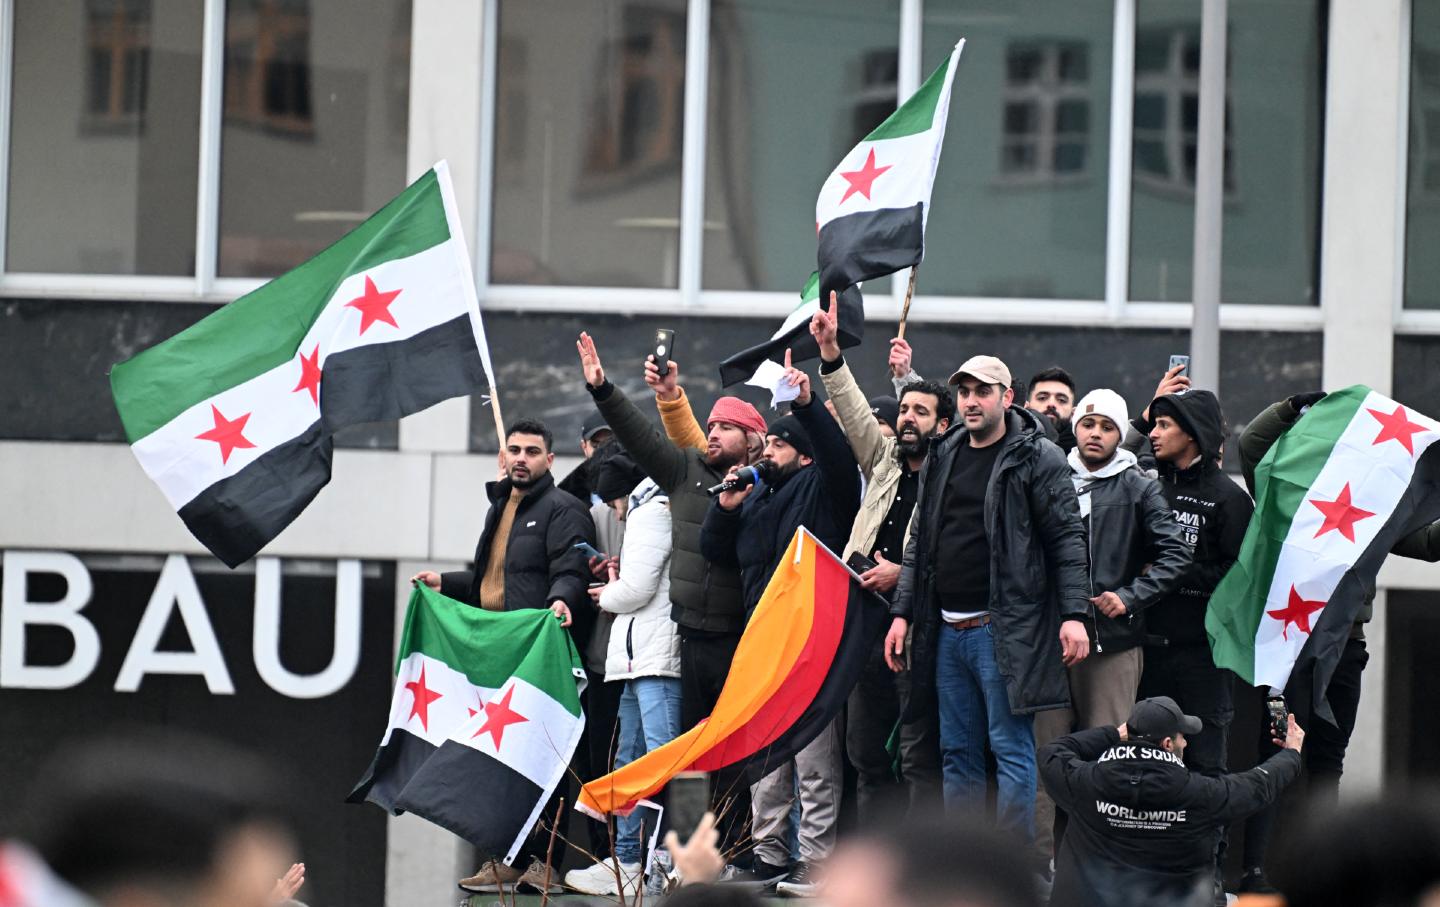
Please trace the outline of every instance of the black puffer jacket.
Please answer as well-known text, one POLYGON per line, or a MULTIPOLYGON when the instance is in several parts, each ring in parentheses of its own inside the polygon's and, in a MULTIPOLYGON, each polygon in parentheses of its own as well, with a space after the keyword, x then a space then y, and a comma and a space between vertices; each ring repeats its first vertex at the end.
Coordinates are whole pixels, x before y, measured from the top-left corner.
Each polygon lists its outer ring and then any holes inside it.
MULTIPOLYGON (((984 504, 985 527, 991 551, 989 608, 999 670, 1006 680, 1010 707, 1017 714, 1068 706, 1069 690, 1058 637, 1061 619, 1086 619, 1091 609, 1084 533, 1066 459, 1042 431, 1042 417, 1012 405, 984 504)), ((946 485, 960 444, 968 444, 968 432, 961 423, 933 442, 921 473, 919 494, 891 613, 909 620, 913 627, 910 670, 912 690, 906 718, 921 714, 934 696, 935 654, 941 611, 935 587, 935 563, 943 554, 938 534, 946 485)))
MULTIPOLYGON (((536 481, 528 493, 518 502, 505 552, 505 609, 544 608, 557 599, 565 601, 580 626, 594 613, 586 590, 590 574, 584 554, 572 546, 581 541, 595 544, 595 528, 587 507, 555 485, 552 473, 547 473, 536 481)), ((479 606, 479 591, 498 520, 513 490, 509 479, 486 484, 486 494, 491 503, 470 570, 448 572, 442 575, 441 594, 479 606)), ((577 631, 577 638, 589 635, 577 631)))
POLYGON ((1038 757, 1040 778, 1056 805, 1066 810, 1070 821, 1056 864, 1051 907, 1207 907, 1214 903, 1214 851, 1222 828, 1269 805, 1300 774, 1300 754, 1286 748, 1249 772, 1210 777, 1190 772, 1176 755, 1142 741, 1122 742, 1116 729, 1105 726, 1069 735, 1042 747, 1038 757))
POLYGON ((812 400, 812 404, 790 410, 807 431, 814 451, 813 463, 777 482, 759 484, 734 511, 721 508, 717 499, 712 503, 701 530, 702 551, 711 563, 738 566, 742 573, 747 614, 755 608, 797 528, 802 525, 837 555, 843 551, 860 504, 860 472, 844 435, 826 408, 812 400))
POLYGON ((617 439, 637 465, 670 497, 673 543, 670 565, 672 616, 682 635, 738 635, 743 629, 746 617, 739 570, 733 566, 709 563, 700 552, 700 531, 711 501, 705 490, 724 479, 724 472, 708 466, 703 451, 676 448, 614 384, 607 380, 600 388, 589 388, 598 408, 617 439))
MULTIPOLYGON (((1113 619, 1095 611, 1092 638, 1098 654, 1115 654, 1144 643, 1145 611, 1171 591, 1191 562, 1193 552, 1185 542, 1157 481, 1133 466, 1117 474, 1083 483, 1078 493, 1089 497, 1090 507, 1088 542, 1093 593, 1114 591, 1126 605, 1127 615, 1113 619)), ((1072 467, 1077 456, 1071 455, 1072 467)))
MULTIPOLYGON (((1198 462, 1183 470, 1170 463, 1159 463, 1161 488, 1171 508, 1172 517, 1193 552, 1192 562, 1171 593, 1147 612, 1147 633, 1162 638, 1170 645, 1208 645, 1204 621, 1210 595, 1237 558, 1254 506, 1248 495, 1220 469, 1217 460, 1223 438, 1223 418, 1217 397, 1207 390, 1192 390, 1160 397, 1149 406, 1153 417, 1156 405, 1165 400, 1178 413, 1180 426, 1196 440, 1201 452, 1198 462)), ((1137 419, 1134 426, 1147 435, 1154 425, 1137 419)))

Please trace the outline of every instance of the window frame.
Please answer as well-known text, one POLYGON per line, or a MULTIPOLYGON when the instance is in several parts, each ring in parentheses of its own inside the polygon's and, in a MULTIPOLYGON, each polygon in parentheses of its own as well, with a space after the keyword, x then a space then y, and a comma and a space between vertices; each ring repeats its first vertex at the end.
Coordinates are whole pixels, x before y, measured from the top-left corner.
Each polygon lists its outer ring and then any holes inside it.
MULTIPOLYGON (((792 293, 707 290, 702 285, 710 0, 687 0, 685 79, 677 288, 669 289, 511 285, 489 283, 489 259, 492 233, 499 0, 480 0, 482 25, 478 53, 480 87, 472 258, 481 303, 497 310, 640 312, 663 309, 695 315, 779 318, 794 305, 792 293)), ((217 276, 226 0, 204 0, 195 273, 181 276, 46 274, 8 271, 6 260, 15 0, 0 2, 0 104, 0 296, 227 302, 263 284, 264 280, 217 276)), ((1112 0, 1113 27, 1104 293, 1101 298, 1033 299, 929 295, 922 279, 911 307, 916 321, 1050 324, 1058 319, 1127 327, 1185 327, 1191 323, 1191 304, 1128 300, 1135 27, 1137 0, 1112 0)), ((1315 330, 1324 324, 1320 306, 1224 304, 1220 321, 1226 329, 1315 330)), ((899 0, 897 94, 907 98, 921 84, 924 0, 899 0)), ((898 318, 907 282, 902 275, 874 282, 865 303, 868 316, 879 319, 898 318)), ((1076 178, 1068 175, 1024 182, 1046 183, 1076 178)), ((1092 120, 1089 133, 1096 142, 1103 129, 1092 120)), ((1088 161, 1081 179, 1099 176, 1088 161)), ((1440 333, 1440 312, 1436 316, 1429 328, 1440 333)), ((410 102, 415 106, 417 86, 412 84, 410 102)))

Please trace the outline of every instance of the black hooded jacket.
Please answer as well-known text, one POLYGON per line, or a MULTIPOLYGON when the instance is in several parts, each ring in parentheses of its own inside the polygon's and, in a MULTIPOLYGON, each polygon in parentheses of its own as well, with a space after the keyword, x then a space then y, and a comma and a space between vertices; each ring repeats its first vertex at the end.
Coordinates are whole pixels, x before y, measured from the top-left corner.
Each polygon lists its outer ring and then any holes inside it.
MULTIPOLYGON (((1223 440, 1223 419, 1218 398, 1208 390, 1188 390, 1158 398, 1150 406, 1150 416, 1171 415, 1185 432, 1195 439, 1201 451, 1198 461, 1184 468, 1165 462, 1159 463, 1161 488, 1184 538, 1193 551, 1193 559, 1170 594, 1147 611, 1147 634, 1162 638, 1170 645, 1207 645, 1204 621, 1210 595, 1237 558, 1254 506, 1248 495, 1219 468, 1218 461, 1223 440)), ((1136 419, 1133 425, 1146 435, 1153 427, 1153 422, 1136 419)))
POLYGON ((1286 748, 1249 772, 1210 777, 1190 772, 1175 754, 1141 740, 1121 742, 1117 729, 1105 726, 1063 737, 1041 748, 1038 757, 1040 778, 1056 805, 1066 810, 1070 821, 1057 859, 1051 907, 1156 907, 1207 907, 1214 903, 1214 852, 1222 828, 1267 806, 1298 776, 1302 764, 1298 753, 1286 748))

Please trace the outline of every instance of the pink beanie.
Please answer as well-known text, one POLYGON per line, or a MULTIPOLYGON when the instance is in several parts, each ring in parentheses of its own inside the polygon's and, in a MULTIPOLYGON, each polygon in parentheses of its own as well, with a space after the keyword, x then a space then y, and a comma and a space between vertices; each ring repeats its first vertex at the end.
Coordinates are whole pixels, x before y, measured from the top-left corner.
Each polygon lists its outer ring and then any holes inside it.
POLYGON ((707 427, 717 421, 730 423, 748 431, 764 435, 767 430, 767 424, 755 407, 737 397, 728 396, 717 399, 707 419, 707 427))

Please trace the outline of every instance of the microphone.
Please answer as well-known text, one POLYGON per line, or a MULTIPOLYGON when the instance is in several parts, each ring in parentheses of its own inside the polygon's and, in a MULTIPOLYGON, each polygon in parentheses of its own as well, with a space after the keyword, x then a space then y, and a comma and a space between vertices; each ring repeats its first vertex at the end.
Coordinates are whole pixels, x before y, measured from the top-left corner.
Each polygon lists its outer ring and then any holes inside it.
POLYGON ((744 467, 738 471, 734 479, 729 479, 707 489, 707 495, 714 497, 722 493, 742 489, 750 486, 758 481, 768 478, 773 470, 773 464, 768 460, 762 460, 753 465, 744 467))

